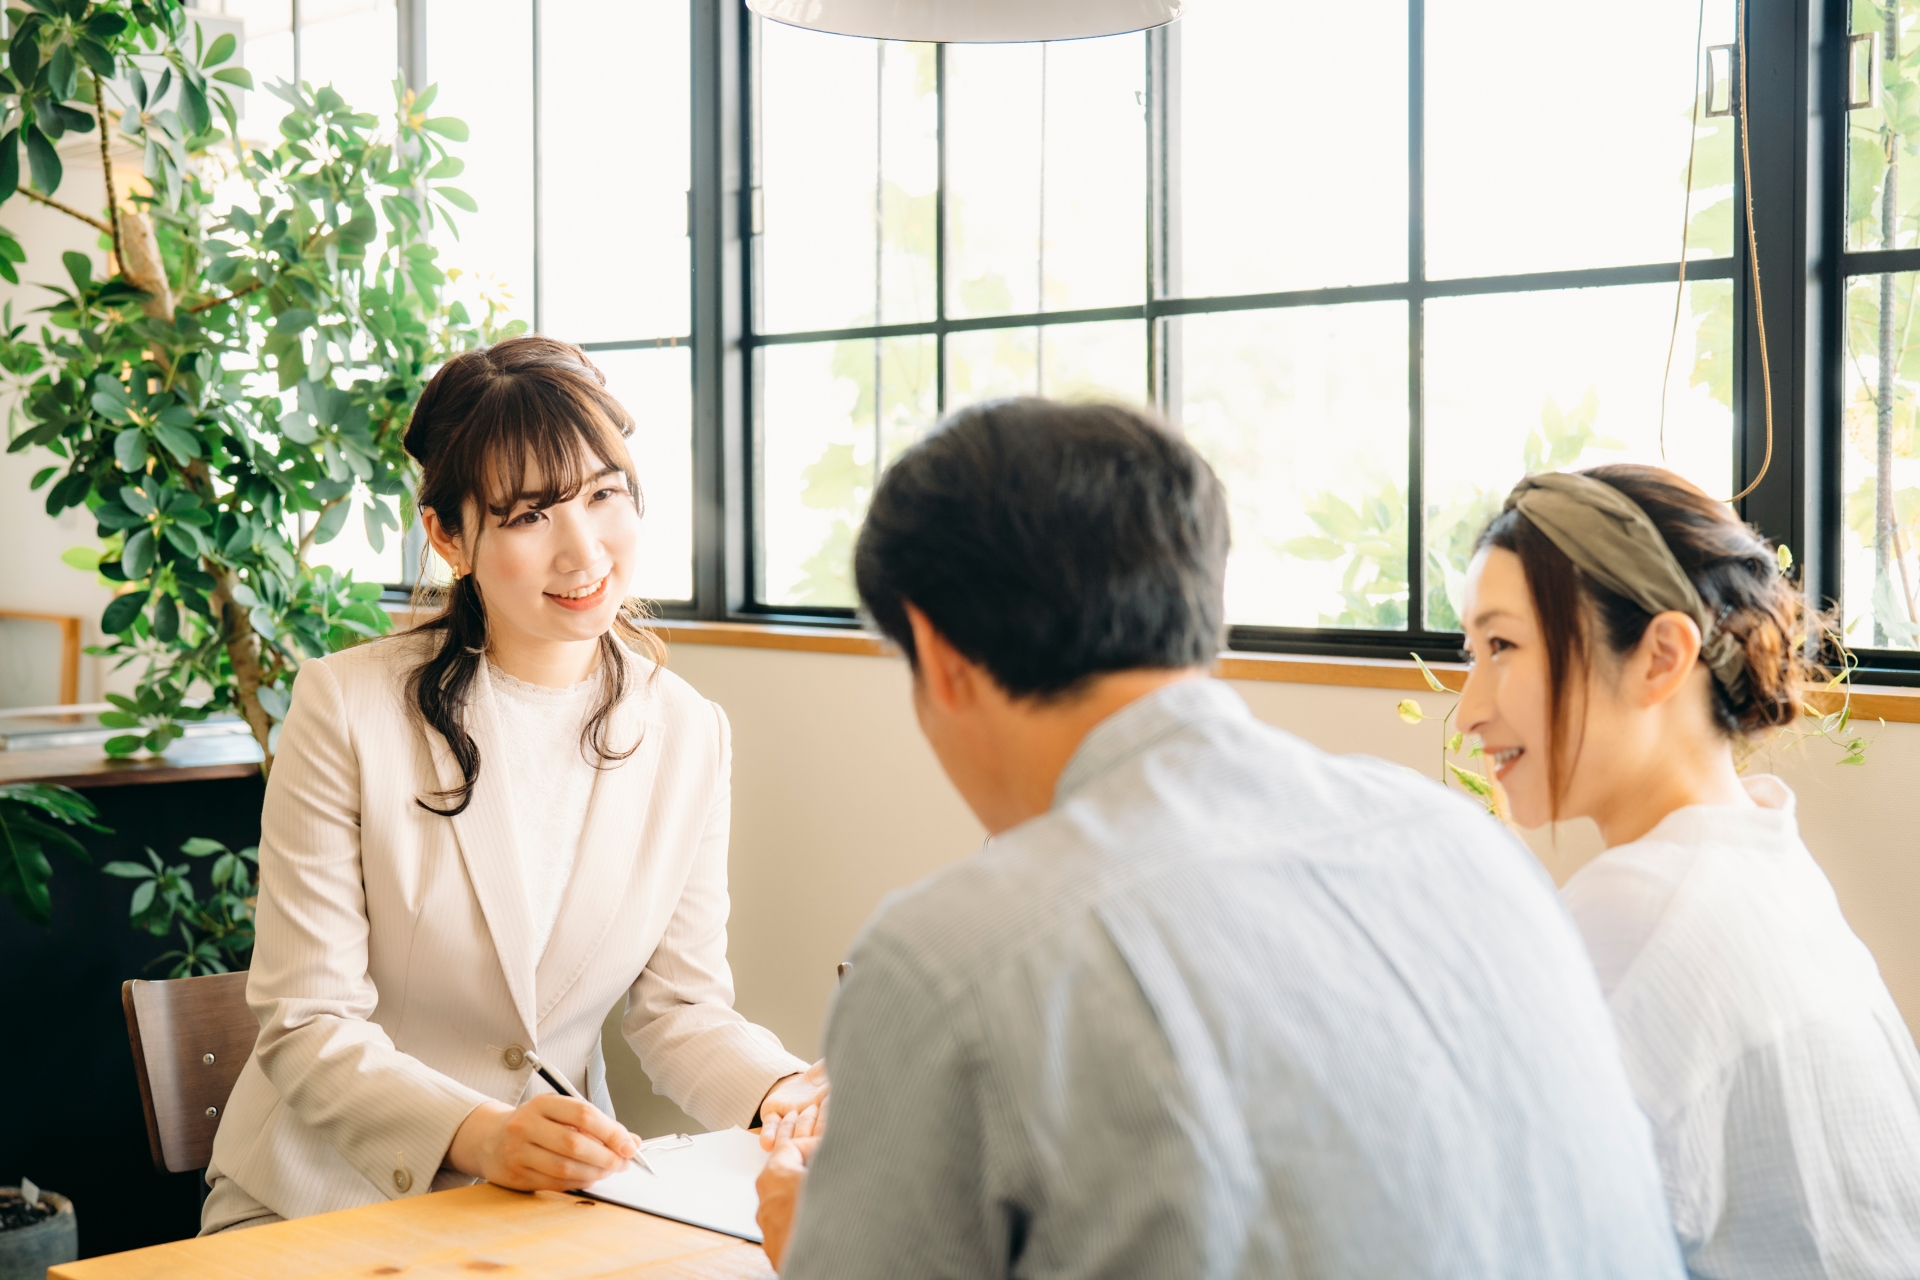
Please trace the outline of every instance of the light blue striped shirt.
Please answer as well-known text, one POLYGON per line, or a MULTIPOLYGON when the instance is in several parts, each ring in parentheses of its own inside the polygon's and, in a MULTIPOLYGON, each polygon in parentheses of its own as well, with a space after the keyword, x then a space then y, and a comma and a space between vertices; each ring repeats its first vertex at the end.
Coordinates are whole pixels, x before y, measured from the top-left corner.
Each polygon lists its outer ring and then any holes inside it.
POLYGON ((1051 810, 884 903, 856 946, 826 1032, 833 1114, 801 1199, 784 1275, 790 1280, 926 1277, 1677 1277, 1682 1273, 1647 1126, 1629 1091, 1607 1011, 1579 937, 1532 857, 1480 811, 1408 771, 1373 760, 1332 757, 1257 721, 1227 685, 1201 679, 1169 686, 1126 707, 1090 732, 1061 778, 1051 810))

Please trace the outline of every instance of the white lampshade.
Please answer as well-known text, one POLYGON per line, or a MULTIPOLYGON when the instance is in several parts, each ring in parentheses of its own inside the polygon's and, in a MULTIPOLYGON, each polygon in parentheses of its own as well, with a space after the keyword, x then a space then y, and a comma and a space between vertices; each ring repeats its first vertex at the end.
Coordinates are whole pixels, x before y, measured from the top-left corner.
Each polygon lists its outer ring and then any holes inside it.
POLYGON ((764 17, 790 25, 827 33, 906 41, 965 43, 1023 42, 1087 38, 1142 30, 1166 24, 1182 16, 1189 0, 747 0, 751 9, 764 17))

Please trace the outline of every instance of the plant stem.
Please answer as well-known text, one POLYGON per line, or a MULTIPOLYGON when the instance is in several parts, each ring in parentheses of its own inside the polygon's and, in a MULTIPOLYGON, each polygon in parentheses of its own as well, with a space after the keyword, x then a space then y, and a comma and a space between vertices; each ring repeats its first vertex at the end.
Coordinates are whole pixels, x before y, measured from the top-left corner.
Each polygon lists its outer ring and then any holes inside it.
POLYGON ((187 314, 199 314, 222 304, 231 302, 259 290, 263 283, 257 280, 241 289, 235 290, 229 294, 212 298, 188 308, 187 314))
POLYGON ((297 562, 304 564, 306 555, 313 543, 319 524, 330 511, 346 499, 346 494, 325 504, 313 523, 302 536, 295 550, 295 558, 297 562))
POLYGON ((19 194, 73 217, 109 235, 115 235, 114 228, 104 221, 86 214, 64 203, 42 194, 22 184, 17 189, 19 194))
POLYGON ((215 590, 209 594, 209 605, 218 623, 234 676, 241 713, 262 751, 262 776, 269 776, 273 760, 270 744, 271 720, 259 700, 258 691, 263 682, 259 639, 252 629, 248 611, 230 598, 233 579, 231 570, 203 559, 203 565, 215 579, 215 590))
MULTIPOLYGON (((259 638, 252 627, 248 611, 232 599, 233 570, 205 557, 201 566, 215 579, 215 588, 208 596, 210 612, 216 624, 233 671, 241 713, 262 751, 262 777, 269 775, 273 760, 269 743, 272 721, 259 700, 258 691, 265 681, 261 667, 259 638)), ((214 495, 210 472, 203 458, 194 460, 185 475, 204 503, 211 506, 214 495)))
POLYGON ((112 168, 108 122, 101 81, 96 74, 94 80, 94 100, 98 127, 100 131, 100 147, 113 246, 115 273, 124 271, 125 256, 122 245, 117 195, 112 168))

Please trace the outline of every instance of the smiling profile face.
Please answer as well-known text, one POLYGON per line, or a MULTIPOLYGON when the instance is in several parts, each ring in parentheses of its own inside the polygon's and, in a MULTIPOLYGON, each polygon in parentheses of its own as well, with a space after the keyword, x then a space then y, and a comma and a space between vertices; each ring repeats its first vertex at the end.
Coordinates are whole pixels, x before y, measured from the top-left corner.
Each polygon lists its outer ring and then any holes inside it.
POLYGON ((436 550, 457 572, 470 569, 485 605, 489 630, 496 640, 518 645, 571 644, 596 640, 611 629, 627 595, 639 558, 641 515, 625 474, 619 467, 586 458, 581 482, 573 492, 553 495, 557 500, 543 504, 546 487, 537 462, 529 458, 518 492, 498 495, 484 512, 469 500, 460 536, 449 536, 438 521, 428 521, 436 550))
MULTIPOLYGON (((1505 793, 1514 821, 1529 829, 1547 823, 1553 813, 1549 768, 1550 676, 1547 651, 1538 615, 1519 555, 1502 547, 1484 547, 1475 557, 1466 574, 1462 613, 1472 665, 1456 716, 1461 731, 1479 737, 1490 769, 1505 793)), ((1579 721, 1579 709, 1570 706, 1569 714, 1579 721)))

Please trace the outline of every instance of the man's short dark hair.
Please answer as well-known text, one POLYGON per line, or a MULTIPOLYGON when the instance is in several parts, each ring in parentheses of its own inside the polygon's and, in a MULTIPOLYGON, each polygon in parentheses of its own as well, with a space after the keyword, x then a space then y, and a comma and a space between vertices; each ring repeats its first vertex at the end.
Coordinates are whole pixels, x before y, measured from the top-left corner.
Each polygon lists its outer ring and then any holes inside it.
POLYGON ((1204 459, 1156 417, 1114 404, 1075 404, 1020 398, 979 404, 956 412, 887 469, 873 497, 854 553, 858 591, 869 617, 918 665, 905 604, 918 606, 936 630, 1013 696, 1046 698, 1071 693, 1094 675, 1114 671, 1211 665, 1224 636, 1223 578, 1229 542, 1229 519, 1222 485, 1204 459))

